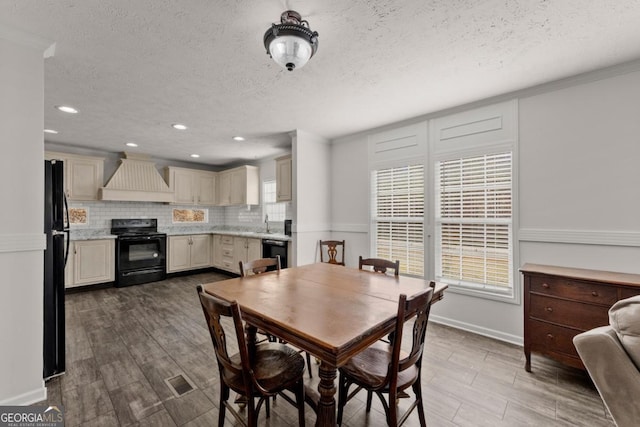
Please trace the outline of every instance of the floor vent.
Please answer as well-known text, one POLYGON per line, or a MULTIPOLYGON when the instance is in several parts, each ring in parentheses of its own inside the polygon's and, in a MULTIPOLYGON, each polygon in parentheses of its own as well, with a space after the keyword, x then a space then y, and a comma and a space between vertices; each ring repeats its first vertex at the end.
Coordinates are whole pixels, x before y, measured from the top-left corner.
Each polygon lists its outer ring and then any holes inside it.
POLYGON ((193 390, 197 388, 190 379, 184 374, 180 374, 173 377, 168 378, 164 380, 167 385, 176 397, 180 397, 193 390))

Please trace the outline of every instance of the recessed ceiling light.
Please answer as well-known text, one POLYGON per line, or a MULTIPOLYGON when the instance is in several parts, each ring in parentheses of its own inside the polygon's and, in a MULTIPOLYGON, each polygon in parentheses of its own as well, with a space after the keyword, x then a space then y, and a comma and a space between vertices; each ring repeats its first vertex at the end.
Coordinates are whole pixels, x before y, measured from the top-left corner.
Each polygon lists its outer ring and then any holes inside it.
POLYGON ((244 141, 245 139, 244 137, 240 136, 234 136, 232 139, 236 141, 244 141))
POLYGON ((58 134, 58 131, 51 129, 44 129, 45 134, 46 133, 53 134, 58 134))
POLYGON ((129 147, 138 147, 138 144, 131 142, 127 142, 125 145, 129 147))
POLYGON ((62 112, 68 113, 70 114, 74 114, 78 113, 78 110, 73 107, 69 106, 59 105, 55 107, 55 108, 62 112))
POLYGON ((188 127, 183 124, 181 124, 177 123, 172 125, 173 128, 179 130, 186 130, 187 128, 188 127))
POLYGON ((198 158, 201 156, 198 154, 191 154, 190 157, 194 158, 198 158))

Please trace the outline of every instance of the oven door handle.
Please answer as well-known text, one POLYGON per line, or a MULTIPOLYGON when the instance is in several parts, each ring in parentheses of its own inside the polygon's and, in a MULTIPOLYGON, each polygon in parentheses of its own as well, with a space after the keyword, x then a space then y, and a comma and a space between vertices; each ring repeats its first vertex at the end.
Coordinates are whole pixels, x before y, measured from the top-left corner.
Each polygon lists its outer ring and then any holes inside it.
POLYGON ((149 240, 153 240, 162 239, 162 237, 154 236, 121 236, 117 238, 121 241, 134 241, 149 240))

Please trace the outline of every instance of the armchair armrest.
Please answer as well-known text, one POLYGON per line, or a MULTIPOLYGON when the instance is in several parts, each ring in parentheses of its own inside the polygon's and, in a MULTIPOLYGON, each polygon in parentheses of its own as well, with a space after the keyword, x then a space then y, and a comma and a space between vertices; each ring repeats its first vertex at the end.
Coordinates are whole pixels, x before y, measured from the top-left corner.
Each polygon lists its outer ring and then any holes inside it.
POLYGON ((574 344, 598 391, 618 427, 637 426, 640 419, 640 403, 637 398, 640 394, 640 372, 622 346, 614 330, 609 326, 601 327, 576 335, 573 339, 574 344))

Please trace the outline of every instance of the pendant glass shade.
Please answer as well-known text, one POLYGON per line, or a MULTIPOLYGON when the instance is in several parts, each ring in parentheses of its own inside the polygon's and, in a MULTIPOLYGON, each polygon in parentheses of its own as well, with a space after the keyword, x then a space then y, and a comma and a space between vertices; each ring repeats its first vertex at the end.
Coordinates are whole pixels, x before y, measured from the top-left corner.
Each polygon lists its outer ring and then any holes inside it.
POLYGON ((289 35, 275 38, 269 45, 269 52, 274 61, 284 68, 286 68, 290 71, 300 68, 306 64, 310 58, 312 53, 311 45, 305 40, 299 37, 289 35))
POLYGON ((290 71, 304 66, 317 50, 318 46, 318 33, 310 30, 308 22, 301 19, 301 17, 296 11, 286 11, 281 16, 281 24, 273 24, 266 32, 264 36, 264 45, 269 55, 282 67, 290 71))

